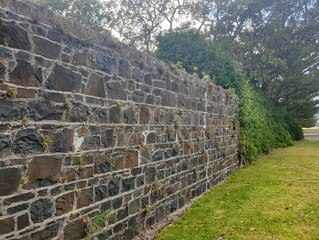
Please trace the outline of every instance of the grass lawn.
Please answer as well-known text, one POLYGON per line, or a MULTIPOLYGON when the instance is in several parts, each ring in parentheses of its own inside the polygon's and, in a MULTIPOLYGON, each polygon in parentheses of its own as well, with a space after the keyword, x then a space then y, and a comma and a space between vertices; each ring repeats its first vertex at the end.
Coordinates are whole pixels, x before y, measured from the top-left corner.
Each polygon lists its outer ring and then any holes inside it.
POLYGON ((194 203, 191 209, 179 220, 156 236, 157 239, 170 240, 186 239, 211 240, 222 237, 228 240, 235 239, 278 239, 319 240, 319 141, 306 141, 296 142, 294 146, 277 150, 270 155, 264 156, 252 164, 232 174, 226 182, 216 187, 194 203))

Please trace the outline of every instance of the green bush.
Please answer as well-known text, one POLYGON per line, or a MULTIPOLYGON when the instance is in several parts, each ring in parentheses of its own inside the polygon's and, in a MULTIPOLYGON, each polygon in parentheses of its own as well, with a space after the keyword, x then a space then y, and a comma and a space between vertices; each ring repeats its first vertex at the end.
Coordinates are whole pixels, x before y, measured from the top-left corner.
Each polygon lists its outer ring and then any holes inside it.
POLYGON ((171 32, 157 38, 158 42, 158 48, 154 55, 162 60, 176 64, 180 68, 191 74, 195 74, 207 80, 210 80, 220 86, 228 89, 233 92, 235 88, 239 98, 239 110, 238 114, 241 127, 240 151, 239 156, 247 162, 255 160, 258 155, 262 153, 267 153, 274 148, 285 147, 293 144, 293 140, 299 140, 303 139, 303 135, 301 127, 297 120, 282 107, 276 105, 266 97, 262 90, 250 85, 233 61, 225 54, 212 42, 205 39, 205 36, 193 30, 189 31, 171 32))

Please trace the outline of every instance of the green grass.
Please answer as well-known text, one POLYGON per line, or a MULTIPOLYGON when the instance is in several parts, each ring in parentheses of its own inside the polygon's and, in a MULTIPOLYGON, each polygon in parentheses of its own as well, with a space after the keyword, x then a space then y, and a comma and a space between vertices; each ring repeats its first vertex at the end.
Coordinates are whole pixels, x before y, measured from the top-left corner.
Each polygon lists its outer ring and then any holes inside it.
POLYGON ((305 140, 287 148, 277 150, 270 155, 264 156, 252 164, 232 174, 226 182, 216 187, 194 203, 191 209, 179 220, 156 236, 157 239, 170 240, 186 239, 210 240, 222 237, 228 240, 235 239, 278 239, 319 240, 319 141, 309 141, 305 140))

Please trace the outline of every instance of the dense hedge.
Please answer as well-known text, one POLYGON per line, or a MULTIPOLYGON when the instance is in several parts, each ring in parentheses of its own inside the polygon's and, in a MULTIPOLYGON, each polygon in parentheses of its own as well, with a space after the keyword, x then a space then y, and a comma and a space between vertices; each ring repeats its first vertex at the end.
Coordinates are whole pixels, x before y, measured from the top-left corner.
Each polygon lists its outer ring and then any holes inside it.
POLYGON ((190 31, 182 31, 172 32, 158 37, 158 47, 155 56, 162 60, 176 64, 181 68, 188 72, 212 81, 218 85, 228 89, 235 88, 239 98, 239 117, 241 128, 241 146, 240 155, 242 159, 249 162, 253 161, 261 153, 268 153, 272 148, 285 147, 293 144, 293 140, 299 140, 303 139, 303 133, 300 125, 297 120, 282 107, 276 105, 264 95, 261 90, 250 85, 233 61, 225 54, 212 42, 205 39, 205 36, 193 30, 190 31))

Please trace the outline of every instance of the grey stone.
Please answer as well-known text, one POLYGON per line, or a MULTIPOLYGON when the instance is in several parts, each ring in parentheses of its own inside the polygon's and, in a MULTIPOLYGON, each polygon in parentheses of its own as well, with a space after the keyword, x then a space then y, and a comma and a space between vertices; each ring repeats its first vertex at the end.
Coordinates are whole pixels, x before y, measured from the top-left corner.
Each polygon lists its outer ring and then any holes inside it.
POLYGON ((163 158, 163 154, 162 150, 157 150, 152 156, 152 162, 156 162, 162 160, 163 158))
POLYGON ((40 68, 37 68, 33 66, 28 62, 20 60, 17 60, 17 65, 15 69, 10 73, 10 82, 19 85, 29 87, 38 87, 41 85, 42 81, 42 72, 40 68))
POLYGON ((133 214, 140 211, 141 203, 140 199, 136 199, 134 200, 130 203, 129 204, 129 214, 133 214))
POLYGON ((55 43, 49 41, 45 39, 35 36, 34 35, 33 40, 35 47, 34 52, 47 58, 53 59, 57 59, 59 55, 61 50, 61 46, 55 43))
POLYGON ((136 102, 143 102, 144 98, 144 93, 141 91, 134 91, 132 94, 132 100, 136 102))
POLYGON ((133 109, 130 108, 128 109, 123 112, 124 122, 124 123, 128 124, 132 124, 137 123, 135 116, 135 111, 134 113, 133 109))
POLYGON ((30 119, 35 121, 50 120, 61 120, 63 112, 62 109, 56 109, 58 108, 52 106, 47 102, 42 102, 36 101, 38 102, 32 102, 28 103, 27 108, 28 115, 30 119))
POLYGON ((18 188, 21 182, 22 174, 20 169, 18 168, 2 168, 4 169, 0 169, 0 196, 3 196, 11 194, 17 191, 18 188))
POLYGON ((9 58, 7 59, 12 59, 12 51, 6 48, 2 47, 0 47, 0 57, 9 58))
POLYGON ((86 94, 93 96, 105 98, 106 96, 104 84, 104 80, 102 77, 95 74, 92 74, 89 79, 87 86, 86 94))
POLYGON ((121 109, 119 107, 115 106, 114 108, 113 106, 110 110, 110 122, 113 123, 120 123, 121 119, 121 109))
POLYGON ((20 120, 26 113, 26 111, 12 102, 5 99, 0 99, 0 121, 13 121, 20 120))
POLYGON ((56 65, 53 70, 52 74, 50 75, 46 84, 46 86, 48 89, 64 91, 76 92, 80 92, 81 88, 81 83, 82 77, 80 74, 76 73, 69 69, 63 67, 59 65, 56 65))
POLYGON ((126 100, 127 98, 126 94, 121 84, 117 82, 107 82, 106 85, 106 89, 108 94, 108 98, 111 99, 115 99, 126 100))
POLYGON ((109 181, 108 188, 108 192, 109 196, 114 196, 118 194, 119 194, 120 190, 120 177, 114 177, 109 181))
POLYGON ((119 209, 122 205, 123 201, 123 197, 121 197, 114 199, 112 202, 112 208, 115 209, 119 209))
POLYGON ((19 154, 23 154, 36 153, 43 152, 43 146, 42 148, 43 139, 42 137, 36 129, 23 129, 19 131, 18 131, 15 137, 14 142, 13 149, 14 153, 19 154))
POLYGON ((108 190, 107 186, 103 185, 99 185, 101 186, 96 187, 94 191, 95 191, 95 201, 100 201, 106 198, 107 198, 108 194, 108 190))
POLYGON ((123 192, 129 191, 133 189, 134 189, 135 182, 135 178, 133 177, 125 179, 124 179, 122 183, 122 186, 123 192))
POLYGON ((62 33, 58 31, 52 30, 51 29, 48 33, 47 37, 51 40, 56 42, 61 43, 62 41, 62 33))
POLYGON ((13 207, 7 209, 7 213, 10 214, 15 214, 17 212, 25 210, 30 206, 28 205, 30 204, 27 203, 23 204, 13 207))
POLYGON ((20 27, 16 26, 14 22, 12 22, 8 23, 1 20, 0 21, 0 44, 8 46, 14 48, 26 50, 30 50, 31 49, 31 45, 28 38, 27 32, 21 29, 20 27))
POLYGON ((103 131, 102 130, 101 137, 101 141, 103 145, 105 148, 112 147, 114 143, 114 138, 113 133, 114 135, 114 129, 107 129, 103 131))
POLYGON ((10 155, 10 154, 12 150, 12 146, 10 138, 8 135, 0 135, 0 157, 4 157, 10 155))
POLYGON ((92 66, 101 70, 109 74, 113 74, 116 73, 116 67, 117 65, 115 59, 106 55, 104 55, 101 53, 95 53, 97 52, 93 53, 92 54, 91 56, 92 66))
POLYGON ((130 77, 131 79, 130 66, 130 65, 128 61, 123 59, 122 58, 119 62, 119 68, 118 72, 121 77, 129 79, 130 77))
POLYGON ((31 213, 31 220, 35 223, 42 222, 46 219, 51 217, 52 216, 53 208, 53 204, 50 199, 39 199, 31 204, 30 215, 31 213))

